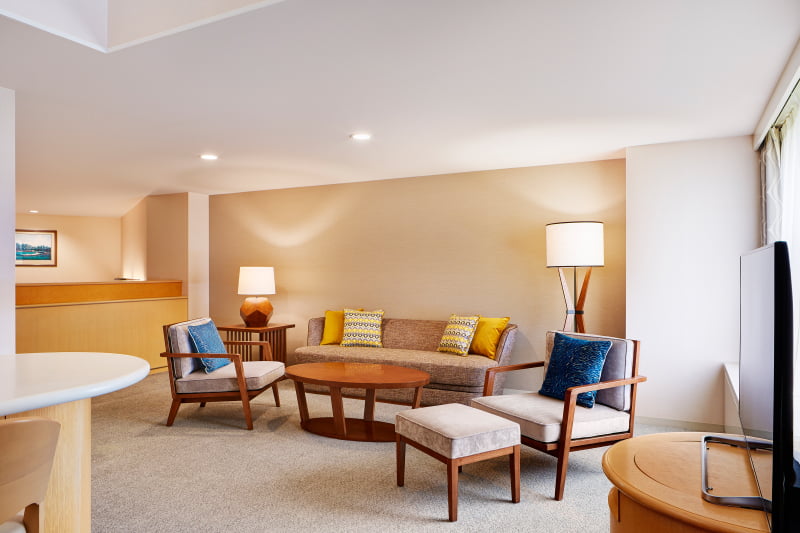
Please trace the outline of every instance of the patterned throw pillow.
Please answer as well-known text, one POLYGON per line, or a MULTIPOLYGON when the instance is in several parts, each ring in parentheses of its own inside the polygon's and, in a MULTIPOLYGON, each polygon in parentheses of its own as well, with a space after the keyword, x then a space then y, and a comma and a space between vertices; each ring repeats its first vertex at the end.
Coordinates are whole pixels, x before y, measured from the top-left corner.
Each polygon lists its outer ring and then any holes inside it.
POLYGON ((384 310, 366 311, 361 311, 354 309, 344 309, 344 316, 342 340, 340 345, 344 347, 382 347, 382 321, 384 310))
MULTIPOLYGON (((344 310, 326 310, 322 338, 320 342, 320 345, 340 344, 342 340, 344 323, 344 310)), ((363 311, 363 308, 359 308, 358 311, 363 311)))
MULTIPOLYGON (((212 353, 216 354, 227 353, 227 351, 215 325, 213 321, 208 322, 200 325, 190 325, 187 327, 193 348, 193 353, 212 353)), ((226 358, 199 358, 206 373, 210 373, 215 370, 231 363, 231 360, 226 358)))
POLYGON ((510 320, 510 317, 496 318, 481 317, 478 322, 473 339, 470 346, 469 353, 483 355, 492 359, 496 359, 497 346, 501 335, 510 320))
MULTIPOLYGON (((563 400, 567 389, 574 386, 598 383, 600 379, 605 359, 612 345, 611 341, 589 341, 575 338, 556 332, 549 363, 544 381, 539 394, 563 400)), ((579 394, 577 398, 577 404, 589 408, 594 406, 596 391, 590 391, 579 394)))
POLYGON ((480 317, 478 315, 470 316, 460 316, 453 314, 450 317, 439 345, 437 349, 439 352, 450 353, 463 356, 467 355, 480 317))

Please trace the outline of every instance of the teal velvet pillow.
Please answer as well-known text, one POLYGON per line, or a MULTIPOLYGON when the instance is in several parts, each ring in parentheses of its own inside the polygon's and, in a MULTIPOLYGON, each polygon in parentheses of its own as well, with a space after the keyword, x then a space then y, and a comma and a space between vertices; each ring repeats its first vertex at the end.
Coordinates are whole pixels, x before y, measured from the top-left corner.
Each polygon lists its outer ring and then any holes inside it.
MULTIPOLYGON (((556 332, 546 375, 539 394, 563 400, 567 389, 574 386, 598 383, 600 379, 605 359, 612 345, 611 341, 591 341, 575 338, 556 332)), ((597 390, 578 394, 576 404, 589 408, 593 407, 597 390)))
MULTIPOLYGON (((218 354, 227 352, 223 342, 213 321, 210 321, 204 324, 187 326, 194 353, 211 353, 218 354)), ((231 363, 231 360, 227 358, 200 358, 201 363, 206 373, 210 373, 215 370, 231 363)))

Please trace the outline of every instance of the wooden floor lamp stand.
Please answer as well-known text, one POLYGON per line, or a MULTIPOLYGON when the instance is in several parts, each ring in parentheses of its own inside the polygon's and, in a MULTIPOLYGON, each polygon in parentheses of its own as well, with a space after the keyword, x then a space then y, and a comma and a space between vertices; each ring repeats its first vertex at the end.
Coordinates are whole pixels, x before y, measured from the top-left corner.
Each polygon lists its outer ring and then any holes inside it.
MULTIPOLYGON (((580 294, 576 302, 571 296, 570 291, 566 278, 563 267, 559 267, 558 270, 564 296, 566 308, 566 313, 563 331, 573 331, 579 333, 585 333, 585 326, 583 317, 584 313, 584 306, 588 289, 589 282, 593 267, 589 266, 585 273, 580 294)), ((577 267, 573 267, 573 291, 576 290, 577 267)))

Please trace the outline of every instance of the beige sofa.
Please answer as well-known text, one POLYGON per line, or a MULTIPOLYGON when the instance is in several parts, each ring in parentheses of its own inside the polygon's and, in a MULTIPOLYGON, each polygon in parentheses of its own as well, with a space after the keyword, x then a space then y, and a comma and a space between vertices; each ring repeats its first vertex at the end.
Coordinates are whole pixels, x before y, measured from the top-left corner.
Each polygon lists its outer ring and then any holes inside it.
MULTIPOLYGON (((469 399, 482 396, 486 368, 509 364, 510 355, 518 329, 515 324, 507 324, 498 342, 496 359, 474 354, 460 356, 436 351, 448 321, 384 318, 382 322, 382 348, 362 347, 342 347, 337 344, 320 345, 324 327, 324 317, 310 319, 308 327, 307 345, 294 350, 295 363, 323 362, 328 361, 379 363, 402 366, 427 371, 431 376, 430 382, 423 390, 422 405, 435 405, 449 403, 469 404, 469 399)), ((377 393, 377 399, 387 402, 411 403, 413 389, 379 389, 377 393)), ((497 376, 493 394, 502 394, 505 372, 497 376)), ((343 389, 346 396, 364 397, 364 389, 343 389)), ((308 392, 328 392, 326 387, 305 385, 308 392)))

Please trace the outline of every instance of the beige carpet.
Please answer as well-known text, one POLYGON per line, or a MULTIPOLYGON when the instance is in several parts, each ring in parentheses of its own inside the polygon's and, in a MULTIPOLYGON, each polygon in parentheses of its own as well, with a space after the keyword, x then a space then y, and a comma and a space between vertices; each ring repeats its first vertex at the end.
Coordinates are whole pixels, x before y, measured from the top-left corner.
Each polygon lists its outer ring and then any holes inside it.
MULTIPOLYGON (((275 408, 271 392, 253 400, 254 431, 245 431, 240 403, 211 403, 201 410, 197 404, 182 406, 173 427, 164 426, 170 402, 167 374, 156 374, 131 387, 93 400, 92 514, 93 532, 217 532, 314 531, 318 532, 415 531, 576 532, 587 533, 608 531, 607 495, 610 485, 601 470, 602 449, 572 453, 564 501, 553 501, 555 459, 523 446, 521 470, 522 502, 511 504, 507 459, 501 458, 466 466, 460 478, 459 521, 454 524, 447 521, 446 466, 412 448, 407 448, 406 487, 396 487, 394 444, 350 442, 316 436, 301 430, 292 382, 281 383, 282 408, 275 408)), ((327 396, 308 395, 311 416, 330 416, 330 404, 327 396)), ((394 413, 405 407, 379 403, 376 409, 377 420, 393 421, 394 413)), ((364 403, 345 399, 347 416, 360 416, 364 403)))

